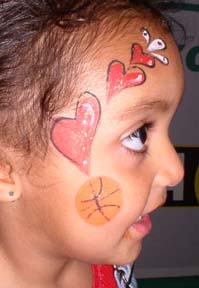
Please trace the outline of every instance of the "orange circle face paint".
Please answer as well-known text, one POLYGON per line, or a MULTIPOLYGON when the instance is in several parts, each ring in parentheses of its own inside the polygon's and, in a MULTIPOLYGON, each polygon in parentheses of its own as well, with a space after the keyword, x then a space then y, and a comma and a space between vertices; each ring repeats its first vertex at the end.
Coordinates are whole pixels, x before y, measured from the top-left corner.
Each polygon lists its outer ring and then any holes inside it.
POLYGON ((93 225, 102 225, 112 220, 119 212, 122 202, 122 194, 121 189, 118 183, 114 180, 107 177, 104 176, 100 177, 95 177, 91 178, 83 184, 78 193, 76 197, 76 207, 79 214, 82 219, 86 222, 93 225))

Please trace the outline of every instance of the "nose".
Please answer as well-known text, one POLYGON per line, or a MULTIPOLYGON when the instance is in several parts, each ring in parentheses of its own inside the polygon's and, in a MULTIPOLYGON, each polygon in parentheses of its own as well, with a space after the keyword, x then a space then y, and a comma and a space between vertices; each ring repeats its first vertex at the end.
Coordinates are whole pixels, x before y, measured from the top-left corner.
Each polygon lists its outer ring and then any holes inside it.
POLYGON ((158 158, 157 156, 157 163, 158 171, 155 177, 155 183, 163 187, 172 187, 177 185, 183 179, 184 175, 184 168, 182 162, 179 157, 174 147, 170 141, 169 138, 163 146, 165 148, 158 152, 159 156, 158 158))

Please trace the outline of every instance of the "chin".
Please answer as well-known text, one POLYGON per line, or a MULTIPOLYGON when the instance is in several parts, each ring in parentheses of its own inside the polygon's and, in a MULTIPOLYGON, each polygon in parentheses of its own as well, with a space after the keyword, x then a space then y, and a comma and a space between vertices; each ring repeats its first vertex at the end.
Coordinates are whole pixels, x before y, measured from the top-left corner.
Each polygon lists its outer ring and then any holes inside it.
POLYGON ((106 264, 117 265, 124 265, 129 264, 135 262, 139 255, 140 255, 142 247, 142 243, 137 243, 133 248, 124 250, 123 248, 122 251, 117 252, 117 255, 114 255, 114 259, 113 259, 108 263, 106 264))

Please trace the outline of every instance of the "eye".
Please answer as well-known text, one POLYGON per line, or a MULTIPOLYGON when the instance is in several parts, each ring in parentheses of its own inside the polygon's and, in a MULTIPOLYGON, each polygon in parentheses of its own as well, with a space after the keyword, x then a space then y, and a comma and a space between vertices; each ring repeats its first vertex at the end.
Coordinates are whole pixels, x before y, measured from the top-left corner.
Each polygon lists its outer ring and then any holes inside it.
POLYGON ((122 142, 123 146, 124 146, 130 150, 132 150, 136 152, 140 152, 140 153, 145 151, 146 150, 147 132, 147 127, 148 126, 144 125, 138 129, 134 132, 125 138, 124 138, 122 142))

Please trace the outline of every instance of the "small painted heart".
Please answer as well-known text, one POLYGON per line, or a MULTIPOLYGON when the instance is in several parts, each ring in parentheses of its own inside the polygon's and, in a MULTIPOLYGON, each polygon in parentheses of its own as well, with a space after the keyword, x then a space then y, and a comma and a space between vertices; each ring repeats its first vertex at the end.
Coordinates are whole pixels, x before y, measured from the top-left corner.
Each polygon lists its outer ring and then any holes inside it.
POLYGON ((70 160, 82 171, 87 174, 89 174, 89 164, 90 160, 91 148, 92 144, 100 118, 100 104, 97 98, 92 94, 86 91, 80 98, 76 108, 76 114, 75 118, 58 117, 54 120, 51 131, 51 138, 52 142, 58 151, 64 156, 70 160))
POLYGON ((132 45, 131 52, 131 57, 130 64, 141 64, 152 68, 153 67, 155 66, 155 59, 151 55, 147 54, 144 53, 142 48, 140 44, 136 44, 136 43, 132 45))
POLYGON ((136 86, 143 84, 146 78, 145 75, 144 71, 140 68, 134 67, 133 68, 135 71, 127 73, 127 72, 123 63, 115 60, 116 61, 111 62, 108 69, 107 86, 107 100, 109 101, 112 97, 126 88, 136 86))

